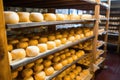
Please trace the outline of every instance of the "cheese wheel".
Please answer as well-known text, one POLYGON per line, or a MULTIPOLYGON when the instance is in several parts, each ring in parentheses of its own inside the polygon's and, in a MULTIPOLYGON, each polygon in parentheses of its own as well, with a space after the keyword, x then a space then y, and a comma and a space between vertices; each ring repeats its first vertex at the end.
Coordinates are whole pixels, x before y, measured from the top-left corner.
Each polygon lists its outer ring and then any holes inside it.
POLYGON ((30 40, 29 42, 29 46, 34 46, 38 44, 38 40, 30 40))
POLYGON ((62 35, 61 34, 57 34, 56 37, 56 39, 61 39, 62 37, 62 35))
POLYGON ((45 80, 46 75, 44 71, 42 71, 40 72, 35 74, 34 76, 35 80, 45 80))
POLYGON ((26 77, 22 80, 33 80, 35 79, 31 76, 30 77, 26 77))
POLYGON ((70 49, 70 52, 72 55, 75 54, 76 51, 74 49, 70 49))
POLYGON ((65 20, 65 18, 64 14, 56 14, 56 19, 57 21, 61 21, 65 20))
POLYGON ((12 44, 16 44, 19 43, 19 40, 13 40, 8 43, 12 44))
POLYGON ((77 76, 73 73, 69 73, 69 74, 71 78, 72 79, 73 79, 77 76))
POLYGON ((70 20, 80 20, 80 15, 74 14, 70 14, 69 16, 70 20))
POLYGON ((52 55, 50 55, 46 58, 49 60, 53 59, 54 56, 52 55))
POLYGON ((61 40, 57 39, 56 41, 55 39, 56 47, 57 47, 61 45, 61 40))
POLYGON ((72 55, 73 60, 77 60, 78 59, 77 55, 72 55))
POLYGON ((79 40, 80 39, 80 35, 76 34, 75 36, 75 40, 79 40))
POLYGON ((44 20, 47 21, 56 21, 56 15, 52 13, 47 13, 45 14, 44 15, 44 20))
POLYGON ((11 51, 12 59, 21 59, 26 57, 26 53, 24 49, 15 49, 11 51))
POLYGON ((73 61, 72 57, 68 57, 70 58, 67 58, 68 62, 68 64, 72 63, 73 61))
POLYGON ((23 66, 21 66, 17 68, 17 71, 22 71, 23 70, 23 66))
POLYGON ((54 41, 56 39, 54 35, 50 35, 49 37, 48 35, 48 40, 50 41, 54 41))
POLYGON ((57 56, 53 58, 53 62, 58 62, 62 59, 58 56, 57 56))
POLYGON ((28 46, 26 49, 26 55, 30 57, 37 56, 38 55, 40 50, 39 49, 37 46, 28 46))
POLYGON ((64 20, 70 20, 69 16, 66 14, 64 14, 64 20))
POLYGON ((79 66, 77 66, 76 69, 79 73, 80 72, 82 71, 82 68, 79 66))
POLYGON ((66 38, 62 38, 60 39, 62 44, 64 44, 68 41, 67 40, 66 38))
POLYGON ((28 43, 26 42, 21 42, 17 44, 17 48, 27 48, 28 47, 28 43))
POLYGON ((19 23, 19 17, 16 12, 8 11, 6 11, 4 12, 5 24, 15 24, 19 23))
POLYGON ((30 63, 26 65, 25 64, 25 68, 31 68, 36 64, 32 62, 33 63, 30 63))
POLYGON ((56 47, 56 45, 54 41, 48 41, 47 44, 48 50, 50 50, 56 47))
POLYGON ((41 13, 33 12, 30 14, 30 21, 35 22, 42 22, 44 19, 43 15, 41 13))
POLYGON ((83 14, 82 16, 81 14, 81 19, 92 19, 92 15, 88 14, 83 14))
POLYGON ((42 57, 41 59, 36 60, 35 63, 38 64, 42 63, 43 61, 42 57))
POLYGON ((12 56, 10 52, 8 52, 9 63, 11 63, 12 59, 12 56))
POLYGON ((67 52, 65 53, 66 57, 72 56, 71 55, 71 53, 69 52, 67 52))
POLYGON ((47 44, 43 43, 37 45, 40 51, 40 52, 44 52, 47 51, 47 44))
POLYGON ((76 65, 74 64, 70 67, 73 69, 77 68, 76 67, 76 65))
POLYGON ((44 60, 43 63, 44 66, 47 67, 51 66, 52 62, 49 60, 44 60))
POLYGON ((37 36, 33 36, 32 39, 37 39, 37 40, 41 37, 37 36))
POLYGON ((11 74, 12 79, 15 79, 18 75, 18 71, 12 71, 11 74))
POLYGON ((29 77, 33 74, 33 70, 31 69, 24 69, 22 72, 22 77, 29 77))
POLYGON ((55 63, 53 66, 55 70, 59 70, 62 69, 63 66, 62 63, 55 63))
POLYGON ((43 64, 37 64, 33 67, 34 71, 35 72, 39 72, 43 70, 44 68, 43 64))
POLYGON ((19 17, 19 22, 30 22, 29 18, 30 14, 29 12, 17 12, 17 13, 19 17))
POLYGON ((63 61, 66 57, 66 55, 65 54, 61 54, 60 57, 63 61))
POLYGON ((70 76, 68 75, 67 75, 62 79, 65 80, 72 80, 70 76))
POLYGON ((61 61, 62 65, 64 66, 68 64, 68 62, 65 58, 65 60, 61 61))
POLYGON ((68 40, 73 42, 74 40, 75 42, 75 37, 74 36, 70 36, 68 39, 68 40))
POLYGON ((8 51, 9 51, 13 50, 13 46, 10 44, 8 44, 7 47, 8 51))
POLYGON ((27 38, 23 38, 19 40, 22 42, 26 42, 30 40, 27 38))
POLYGON ((44 70, 47 76, 49 76, 53 74, 54 72, 54 68, 52 67, 47 67, 49 68, 45 68, 44 70))
POLYGON ((42 37, 39 39, 39 43, 46 43, 48 41, 47 37, 42 37))

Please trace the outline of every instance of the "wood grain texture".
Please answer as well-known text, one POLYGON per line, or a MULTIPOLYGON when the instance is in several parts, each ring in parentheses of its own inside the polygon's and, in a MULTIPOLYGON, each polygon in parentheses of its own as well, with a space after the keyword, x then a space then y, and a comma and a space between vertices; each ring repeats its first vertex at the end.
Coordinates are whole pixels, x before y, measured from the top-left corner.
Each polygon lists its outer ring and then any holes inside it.
POLYGON ((3 12, 3 7, 2 0, 0 0, 0 80, 11 80, 11 74, 9 73, 11 73, 9 64, 8 59, 8 57, 7 44, 6 34, 5 25, 3 12))

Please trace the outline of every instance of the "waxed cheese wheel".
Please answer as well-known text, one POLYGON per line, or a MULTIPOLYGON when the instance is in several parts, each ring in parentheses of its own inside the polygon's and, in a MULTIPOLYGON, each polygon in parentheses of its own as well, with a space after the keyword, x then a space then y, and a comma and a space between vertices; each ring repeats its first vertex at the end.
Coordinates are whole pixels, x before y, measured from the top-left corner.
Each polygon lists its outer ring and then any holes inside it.
POLYGON ((30 40, 29 43, 30 46, 33 46, 38 44, 38 40, 30 40))
POLYGON ((55 63, 53 66, 55 70, 59 70, 62 69, 63 66, 62 63, 55 63))
POLYGON ((62 38, 60 39, 62 44, 64 44, 68 41, 67 40, 66 38, 62 38))
POLYGON ((20 42, 17 44, 17 48, 27 48, 28 47, 28 43, 26 42, 20 42))
POLYGON ((81 19, 92 19, 92 15, 90 14, 83 14, 82 16, 81 14, 81 19))
POLYGON ((29 18, 30 14, 29 12, 17 12, 17 13, 19 16, 19 22, 30 22, 29 18))
POLYGON ((47 21, 56 21, 56 15, 52 13, 47 13, 45 14, 44 15, 44 20, 47 21))
POLYGON ((44 19, 43 15, 41 13, 33 12, 31 13, 30 14, 30 21, 35 22, 42 22, 44 19))
POLYGON ((74 14, 70 14, 69 16, 70 20, 80 20, 80 15, 74 14))
POLYGON ((26 57, 26 53, 24 49, 15 49, 11 51, 12 59, 21 59, 26 57))
POLYGON ((30 57, 37 56, 38 55, 40 51, 38 47, 36 46, 28 46, 26 49, 26 55, 30 57))
POLYGON ((34 76, 35 80, 45 80, 46 75, 44 71, 43 71, 36 73, 34 76))
POLYGON ((22 80, 33 80, 35 79, 31 76, 30 77, 26 77, 22 80))
POLYGON ((30 40, 27 38, 23 38, 19 40, 22 42, 26 42, 30 40))
POLYGON ((48 35, 48 40, 50 41, 54 41, 56 39, 54 35, 50 35, 49 37, 48 35))
POLYGON ((46 43, 48 40, 48 38, 46 37, 42 37, 39 39, 39 43, 46 43))
POLYGON ((47 51, 47 44, 43 43, 37 45, 40 51, 40 52, 44 52, 47 51))
POLYGON ((22 77, 29 77, 33 74, 33 70, 31 69, 24 69, 22 72, 22 77))
POLYGON ((61 40, 57 39, 56 41, 55 39, 56 47, 57 47, 61 45, 61 40))
POLYGON ((43 63, 44 66, 47 67, 51 66, 52 63, 51 60, 44 60, 43 63))
POLYGON ((25 64, 25 68, 31 68, 36 64, 32 62, 33 63, 30 63, 26 65, 25 64))
POLYGON ((39 72, 43 70, 44 68, 43 64, 36 64, 33 69, 34 69, 34 72, 39 72))
POLYGON ((49 76, 53 74, 54 72, 54 68, 52 67, 47 67, 49 68, 45 68, 44 70, 47 76, 49 76))
POLYGON ((65 20, 65 18, 64 14, 56 14, 56 19, 57 21, 61 21, 65 20))
POLYGON ((17 13, 15 12, 10 11, 6 11, 4 12, 5 24, 15 24, 19 23, 19 17, 17 13))
POLYGON ((11 74, 12 79, 15 79, 18 75, 18 71, 12 71, 11 74))
POLYGON ((48 41, 47 44, 48 50, 50 50, 56 47, 56 45, 54 41, 48 41))
POLYGON ((9 51, 13 50, 13 46, 10 44, 8 44, 7 47, 8 51, 9 51))

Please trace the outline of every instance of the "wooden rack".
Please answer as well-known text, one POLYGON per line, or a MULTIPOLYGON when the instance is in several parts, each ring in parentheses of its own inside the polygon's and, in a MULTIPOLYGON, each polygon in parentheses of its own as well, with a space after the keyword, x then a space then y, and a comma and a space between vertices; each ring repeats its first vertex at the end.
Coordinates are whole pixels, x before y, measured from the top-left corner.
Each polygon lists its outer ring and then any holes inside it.
MULTIPOLYGON (((44 57, 53 53, 61 50, 79 43, 87 40, 93 38, 94 44, 93 42, 93 47, 92 54, 95 55, 91 58, 93 59, 92 65, 95 63, 96 57, 97 46, 96 46, 98 38, 98 31, 100 18, 99 17, 100 13, 100 9, 106 10, 106 19, 102 19, 105 20, 106 20, 106 27, 105 31, 109 30, 108 29, 109 23, 110 5, 110 0, 108 0, 107 4, 103 4, 100 0, 96 0, 96 2, 91 1, 87 0, 56 0, 58 1, 53 0, 49 1, 50 0, 31 0, 27 1, 23 0, 14 0, 16 1, 8 0, 0 0, 0 68, 0 80, 11 80, 11 70, 13 70, 19 67, 20 66, 26 65, 26 64, 31 62, 37 59, 44 57), (24 28, 37 26, 46 25, 53 25, 64 24, 81 23, 83 22, 94 22, 93 35, 95 36, 93 36, 76 41, 75 42, 66 44, 56 48, 50 51, 46 52, 43 54, 33 58, 29 59, 27 59, 24 61, 21 60, 19 63, 20 64, 13 63, 15 64, 9 64, 8 55, 7 44, 6 29, 10 29, 19 28, 17 29, 24 28), (95 19, 87 20, 79 20, 67 21, 63 21, 45 22, 41 22, 25 23, 13 24, 9 24, 5 25, 4 14, 3 16, 4 8, 5 7, 10 7, 8 6, 13 7, 23 7, 40 8, 56 8, 54 9, 61 8, 72 8, 84 10, 93 10, 94 12, 95 19), (7 74, 7 78, 6 76, 7 74)), ((50 80, 54 77, 58 75, 73 64, 77 63, 82 57, 72 63, 64 67, 59 71, 57 72, 53 75, 46 80, 50 80)), ((105 41, 106 43, 107 41, 107 33, 106 31, 105 41)), ((105 51, 106 51, 107 45, 105 42, 105 51)), ((91 71, 93 71, 93 67, 91 69, 91 71)))

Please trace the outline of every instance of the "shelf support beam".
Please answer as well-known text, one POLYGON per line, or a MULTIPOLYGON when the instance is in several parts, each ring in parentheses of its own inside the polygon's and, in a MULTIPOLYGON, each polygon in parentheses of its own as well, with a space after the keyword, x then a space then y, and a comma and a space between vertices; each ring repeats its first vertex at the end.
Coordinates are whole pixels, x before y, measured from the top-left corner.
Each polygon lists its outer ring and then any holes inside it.
POLYGON ((8 56, 7 45, 7 39, 6 34, 5 23, 4 20, 5 22, 4 17, 3 11, 4 12, 3 6, 3 2, 2 1, 4 0, 0 0, 0 80, 11 80, 11 74, 9 62, 8 56))

